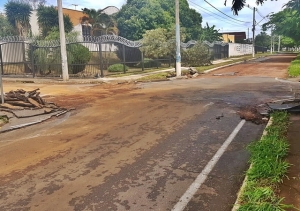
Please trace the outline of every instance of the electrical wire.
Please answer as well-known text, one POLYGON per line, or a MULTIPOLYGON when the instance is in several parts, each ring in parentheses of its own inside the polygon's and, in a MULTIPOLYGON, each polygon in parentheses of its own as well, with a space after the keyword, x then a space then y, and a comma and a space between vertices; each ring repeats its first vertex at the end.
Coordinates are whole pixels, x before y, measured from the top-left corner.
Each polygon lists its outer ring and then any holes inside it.
POLYGON ((229 21, 231 20, 226 21, 227 19, 225 18, 226 20, 225 19, 224 21, 224 17, 217 14, 209 10, 208 10, 205 8, 190 0, 188 0, 188 2, 196 6, 198 10, 200 10, 210 16, 218 16, 218 17, 215 17, 215 18, 227 23, 232 25, 239 26, 245 26, 245 23, 249 23, 250 22, 240 23, 235 22, 229 21), (214 15, 208 13, 207 11, 208 11, 214 14, 214 15), (219 16, 220 18, 218 18, 219 16), (203 9, 200 9, 201 8, 203 9))
POLYGON ((233 18, 230 16, 224 13, 218 9, 210 3, 208 1, 204 0, 205 2, 218 11, 224 15, 236 21, 247 23, 251 23, 249 22, 242 21, 234 18, 233 18))

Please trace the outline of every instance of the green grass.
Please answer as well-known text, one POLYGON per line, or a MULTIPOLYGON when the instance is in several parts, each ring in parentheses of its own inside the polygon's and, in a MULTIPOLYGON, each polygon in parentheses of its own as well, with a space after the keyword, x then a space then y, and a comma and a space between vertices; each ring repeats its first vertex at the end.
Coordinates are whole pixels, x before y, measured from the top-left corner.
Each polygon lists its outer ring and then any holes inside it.
POLYGON ((267 133, 261 140, 253 143, 248 146, 251 156, 250 160, 251 166, 247 172, 247 181, 246 186, 241 196, 241 205, 237 211, 282 211, 288 208, 293 208, 293 206, 284 204, 282 199, 277 194, 278 185, 282 182, 283 177, 285 176, 290 165, 285 159, 289 149, 289 145, 286 139, 289 122, 289 115, 285 112, 274 112, 272 115, 273 121, 271 126, 266 129, 267 133))
MULTIPOLYGON (((223 66, 239 62, 246 60, 252 59, 253 58, 252 55, 246 55, 248 56, 243 56, 227 58, 229 60, 233 58, 234 58, 234 60, 221 63, 217 64, 214 64, 206 66, 196 67, 197 71, 200 73, 201 73, 207 70, 223 66)), ((270 53, 266 53, 262 54, 263 53, 257 53, 259 54, 255 54, 255 58, 257 58, 262 56, 266 56, 270 55, 270 53)))
POLYGON ((170 75, 170 72, 161 72, 163 73, 158 73, 146 76, 139 79, 137 80, 140 81, 151 81, 160 80, 167 79, 167 76, 170 75))
POLYGON ((292 61, 288 69, 289 76, 291 77, 295 77, 300 76, 300 54, 299 54, 294 61, 292 61))

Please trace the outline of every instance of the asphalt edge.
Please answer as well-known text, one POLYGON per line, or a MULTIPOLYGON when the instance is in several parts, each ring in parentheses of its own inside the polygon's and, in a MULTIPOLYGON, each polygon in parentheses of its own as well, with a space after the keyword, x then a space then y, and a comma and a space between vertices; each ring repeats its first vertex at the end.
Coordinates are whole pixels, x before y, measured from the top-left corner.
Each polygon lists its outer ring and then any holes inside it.
MULTIPOLYGON (((241 198, 242 195, 248 182, 248 176, 246 175, 244 180, 243 181, 241 188, 240 188, 238 193, 237 194, 237 198, 234 204, 233 203, 233 207, 231 211, 236 211, 240 208, 241 198)), ((267 128, 271 126, 273 122, 273 118, 271 117, 268 122, 268 123, 265 128, 262 135, 260 140, 262 140, 264 136, 268 135, 267 134, 267 128)), ((249 169, 253 168, 252 167, 252 164, 251 163, 249 169)))

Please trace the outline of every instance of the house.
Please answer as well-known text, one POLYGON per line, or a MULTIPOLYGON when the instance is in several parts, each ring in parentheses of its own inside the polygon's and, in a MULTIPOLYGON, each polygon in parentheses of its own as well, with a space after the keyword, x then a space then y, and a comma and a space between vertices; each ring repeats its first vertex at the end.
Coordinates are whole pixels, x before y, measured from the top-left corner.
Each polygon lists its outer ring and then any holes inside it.
POLYGON ((246 32, 223 32, 225 33, 221 33, 223 38, 223 41, 227 43, 235 43, 242 40, 246 39, 246 32))
MULTIPOLYGON (((88 19, 88 15, 84 13, 80 10, 69 9, 67 8, 63 8, 63 14, 69 16, 71 21, 73 25, 73 30, 74 32, 78 32, 79 36, 79 37, 92 35, 91 32, 91 28, 92 26, 86 21, 84 21, 83 17, 87 17, 88 19)), ((33 10, 31 15, 30 18, 30 22, 32 33, 32 35, 36 36, 40 34, 38 23, 37 10, 33 10)), ((116 13, 120 10, 116 7, 114 6, 109 6, 105 8, 104 7, 103 12, 109 15, 111 15, 116 13)))

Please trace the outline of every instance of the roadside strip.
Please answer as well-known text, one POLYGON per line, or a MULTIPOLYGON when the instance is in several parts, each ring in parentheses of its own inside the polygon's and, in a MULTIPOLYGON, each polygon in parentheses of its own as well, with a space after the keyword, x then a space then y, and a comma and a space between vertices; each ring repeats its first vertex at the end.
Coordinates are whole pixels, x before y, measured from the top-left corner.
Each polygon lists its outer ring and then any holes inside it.
POLYGON ((173 207, 172 211, 183 211, 189 202, 200 188, 202 184, 203 184, 214 167, 226 150, 238 133, 246 122, 245 120, 242 120, 237 126, 226 140, 213 157, 207 164, 203 170, 197 177, 180 199, 178 203, 173 207))

